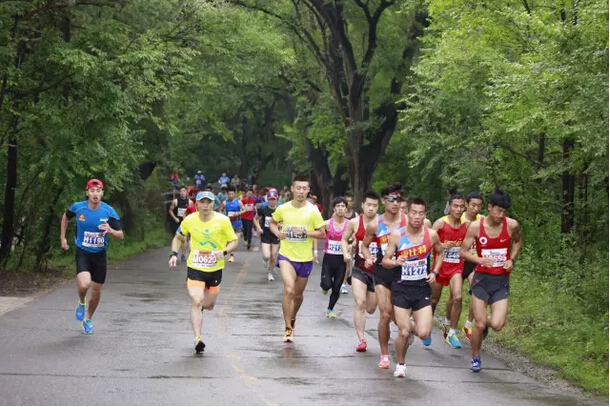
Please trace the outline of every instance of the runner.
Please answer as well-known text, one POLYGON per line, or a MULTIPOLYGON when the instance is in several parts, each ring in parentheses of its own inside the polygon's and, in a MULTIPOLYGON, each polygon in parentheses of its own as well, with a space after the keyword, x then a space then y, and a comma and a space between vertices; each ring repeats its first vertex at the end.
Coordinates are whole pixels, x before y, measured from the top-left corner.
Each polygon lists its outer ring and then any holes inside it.
MULTIPOLYGON (((483 203, 483 197, 479 192, 473 191, 468 194, 466 198, 467 207, 461 218, 462 222, 468 221, 472 223, 473 222, 480 219, 483 215, 480 215, 483 203)), ((474 276, 474 271, 476 264, 468 261, 464 261, 464 266, 462 276, 463 281, 468 281, 470 287, 472 284, 472 279, 474 276)), ((472 328, 472 323, 474 320, 474 309, 473 311, 472 300, 469 305, 469 309, 468 318, 463 328, 463 331, 468 340, 471 338, 472 328)), ((471 253, 476 256, 476 243, 474 243, 471 249, 471 253)))
POLYGON ((231 180, 231 186, 232 186, 237 189, 239 189, 241 185, 241 181, 236 173, 231 180))
POLYGON ((480 349, 482 341, 486 336, 489 326, 496 331, 500 331, 505 324, 508 311, 509 283, 509 277, 522 245, 519 223, 515 220, 505 216, 511 205, 511 200, 508 194, 497 188, 490 196, 488 204, 488 216, 470 224, 460 252, 461 256, 466 260, 477 264, 471 288, 473 306, 475 318, 475 328, 471 334, 472 358, 470 370, 478 373, 481 369, 480 349), (472 245, 476 240, 477 256, 472 255, 471 250, 472 245), (487 316, 487 305, 491 306, 491 317, 487 316))
POLYGON ((382 200, 386 211, 377 217, 377 221, 370 222, 366 227, 365 236, 362 245, 362 254, 365 261, 365 267, 370 268, 374 266, 375 293, 380 314, 378 326, 378 333, 381 355, 379 367, 385 369, 390 368, 390 360, 388 346, 390 335, 390 322, 393 317, 393 307, 391 299, 391 288, 395 278, 395 270, 385 270, 381 263, 387 247, 390 235, 395 230, 407 225, 407 216, 400 212, 399 204, 402 186, 401 182, 386 186, 381 192, 382 200), (369 246, 374 241, 378 249, 376 258, 372 256, 369 246))
POLYGON ((426 202, 420 198, 412 198, 409 203, 408 225, 392 232, 381 264, 395 274, 395 280, 392 284, 392 300, 396 324, 399 329, 399 335, 395 342, 397 359, 397 364, 394 377, 405 377, 406 373, 405 361, 407 350, 416 335, 423 340, 430 336, 433 323, 432 307, 430 303, 431 287, 439 273, 443 257, 443 248, 435 231, 425 226, 423 222, 426 217, 426 202), (432 272, 429 272, 430 253, 434 249, 434 257, 439 260, 435 264, 432 272), (411 315, 415 321, 411 323, 411 315))
POLYGON ((200 169, 194 177, 196 190, 200 192, 203 188, 205 180, 205 176, 203 175, 201 170, 200 169))
POLYGON ((221 176, 218 181, 219 185, 220 183, 221 188, 227 188, 228 191, 228 189, 230 181, 230 178, 228 177, 226 172, 223 172, 221 176))
MULTIPOLYGON (((354 321, 354 325, 359 342, 356 348, 357 352, 363 352, 367 350, 367 343, 364 336, 365 324, 366 320, 365 311, 370 314, 374 313, 377 306, 373 273, 373 267, 367 268, 365 265, 365 261, 361 254, 362 239, 364 239, 366 227, 369 223, 376 221, 379 204, 379 195, 372 191, 368 191, 363 194, 362 214, 354 219, 350 220, 349 225, 342 238, 342 252, 346 263, 351 261, 350 241, 354 235, 356 244, 354 252, 355 262, 352 271, 351 285, 355 302, 354 321)), ((376 243, 372 242, 369 247, 372 258, 376 257, 377 251, 376 243)))
POLYGON ((256 212, 256 200, 253 196, 252 190, 248 190, 245 197, 241 200, 244 207, 245 211, 242 216, 244 239, 247 245, 247 250, 251 249, 253 222, 256 212))
MULTIPOLYGON (((407 214, 408 211, 409 199, 405 199, 401 194, 400 207, 401 214, 402 213, 407 214)), ((427 228, 432 228, 432 223, 427 217, 424 221, 424 226, 429 227, 427 228)))
MULTIPOLYGON (((245 211, 245 208, 242 202, 236 198, 236 193, 235 188, 231 187, 227 187, 227 198, 224 204, 226 214, 232 222, 232 226, 235 232, 238 237, 238 241, 242 233, 243 225, 241 217, 245 211)), ((232 252, 228 261, 233 262, 235 261, 235 257, 232 252)))
MULTIPOLYGON (((179 196, 175 199, 172 202, 169 209, 169 213, 172 218, 174 222, 174 234, 176 232, 185 216, 186 216, 186 210, 192 202, 189 198, 187 193, 187 189, 185 186, 181 186, 179 190, 179 196)), ((185 239, 181 247, 181 261, 186 261, 186 253, 188 246, 185 239)))
POLYGON ((274 213, 277 207, 278 196, 277 192, 270 190, 267 195, 267 205, 264 207, 259 207, 257 211, 257 215, 254 219, 254 225, 256 229, 261 236, 261 249, 265 266, 268 270, 268 281, 274 281, 273 272, 277 261, 277 257, 279 249, 279 239, 273 234, 269 228, 273 213, 274 213), (260 224, 262 221, 263 227, 261 228, 260 224))
POLYGON ((60 235, 61 246, 62 250, 68 250, 69 246, 65 236, 69 219, 76 218, 76 231, 74 241, 76 246, 75 259, 76 257, 77 288, 79 300, 75 313, 76 320, 81 321, 85 334, 94 334, 92 317, 100 301, 102 287, 105 282, 107 269, 107 248, 109 235, 121 241, 124 237, 120 218, 113 208, 102 201, 104 186, 99 179, 91 179, 86 186, 87 201, 73 203, 63 215, 61 220, 60 235), (86 296, 90 287, 91 289, 88 308, 86 302, 86 296))
POLYGON ((204 351, 205 345, 201 338, 203 317, 202 313, 204 309, 210 311, 214 308, 222 277, 225 256, 237 249, 237 237, 234 232, 229 219, 225 216, 213 211, 215 196, 211 191, 202 191, 197 194, 196 198, 198 211, 184 219, 172 242, 172 250, 170 254, 169 267, 174 268, 177 262, 178 248, 189 235, 193 246, 187 262, 187 275, 186 286, 192 301, 190 313, 191 324, 195 337, 194 343, 196 354, 204 351))
POLYGON ((303 292, 306 286, 313 267, 313 239, 324 239, 325 235, 324 229, 325 223, 319 211, 312 205, 308 204, 306 199, 310 188, 308 178, 304 176, 296 176, 291 187, 294 199, 277 208, 272 217, 269 230, 281 240, 278 258, 284 287, 282 307, 285 324, 284 342, 292 342, 297 314, 303 300, 303 292), (282 231, 278 229, 278 223, 282 223, 282 231))
MULTIPOLYGON (((325 222, 326 226, 326 235, 324 241, 324 255, 322 264, 321 279, 320 286, 324 295, 331 291, 327 312, 327 318, 336 318, 334 311, 334 307, 340 296, 341 290, 341 286, 345 280, 346 270, 346 262, 343 255, 341 241, 343 235, 349 224, 349 220, 345 218, 345 212, 347 208, 347 200, 343 197, 336 197, 332 203, 334 215, 325 222)), ((315 253, 317 251, 316 247, 314 242, 315 253)))
MULTIPOLYGON (((444 250, 444 256, 436 282, 432 286, 432 313, 434 314, 444 286, 450 286, 450 295, 446 305, 446 312, 443 327, 443 335, 447 344, 454 348, 461 348, 462 346, 456 334, 457 325, 462 309, 462 281, 463 261, 460 257, 460 246, 465 237, 470 222, 462 222, 461 217, 465 208, 465 197, 460 194, 453 194, 449 199, 449 214, 439 219, 434 223, 433 228, 437 233, 444 250)), ((426 346, 430 346, 432 342, 431 336, 422 342, 426 346)), ((435 257, 435 267, 437 261, 435 257)))
MULTIPOLYGON (((353 205, 354 205, 354 201, 352 196, 346 195, 345 197, 347 201, 347 208, 345 218, 349 220, 355 219, 359 214, 354 210, 353 205)), ((347 284, 350 277, 352 273, 352 262, 350 258, 350 261, 346 262, 347 268, 345 279, 341 287, 341 294, 347 294, 348 292, 347 284)), ((353 243, 353 238, 348 248, 352 249, 353 243)))

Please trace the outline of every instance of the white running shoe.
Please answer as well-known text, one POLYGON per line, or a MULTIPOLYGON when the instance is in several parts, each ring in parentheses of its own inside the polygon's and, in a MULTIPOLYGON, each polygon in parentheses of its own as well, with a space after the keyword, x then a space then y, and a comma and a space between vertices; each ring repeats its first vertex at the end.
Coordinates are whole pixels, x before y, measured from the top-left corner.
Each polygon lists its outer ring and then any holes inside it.
POLYGON ((274 281, 274 278, 272 274, 270 272, 268 275, 268 281, 274 281))
POLYGON ((406 365, 402 364, 404 365, 397 364, 395 372, 393 373, 394 377, 400 378, 404 378, 406 374, 406 365))

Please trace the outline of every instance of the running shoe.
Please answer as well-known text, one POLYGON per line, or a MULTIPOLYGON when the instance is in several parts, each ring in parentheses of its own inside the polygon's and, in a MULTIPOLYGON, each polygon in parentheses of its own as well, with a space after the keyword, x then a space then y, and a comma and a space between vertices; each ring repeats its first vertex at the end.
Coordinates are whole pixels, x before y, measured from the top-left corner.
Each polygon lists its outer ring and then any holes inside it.
POLYGON ((378 365, 379 368, 385 369, 389 369, 390 365, 390 359, 389 355, 381 355, 380 361, 378 365))
POLYGON ((341 287, 341 293, 344 294, 348 294, 348 290, 346 285, 344 283, 341 287))
POLYGON ((334 310, 328 309, 326 314, 327 316, 327 318, 335 318, 338 316, 332 311, 334 310))
POLYGON ((443 324, 443 338, 446 340, 448 336, 448 331, 449 333, 450 326, 448 325, 443 324))
POLYGON ((367 349, 367 344, 366 340, 363 339, 359 341, 357 348, 356 347, 357 352, 365 352, 367 349))
POLYGON ((453 348, 455 349, 459 349, 463 346, 462 345, 458 338, 456 334, 451 334, 453 335, 448 335, 445 341, 448 344, 453 348))
POLYGON ((471 338, 472 332, 472 328, 467 328, 465 325, 463 328, 463 331, 467 339, 470 340, 471 338))
POLYGON ((184 254, 182 254, 181 257, 181 261, 186 261, 187 259, 186 255, 184 254))
POLYGON ((393 373, 394 377, 400 378, 404 378, 406 374, 406 366, 403 364, 397 364, 395 372, 393 373))
POLYGON ((233 262, 235 262, 235 256, 232 254, 231 254, 228 260, 228 261, 232 263, 233 262))
POLYGON ((481 370, 481 361, 480 357, 472 357, 470 369, 471 372, 480 372, 481 370))
POLYGON ((75 318, 80 321, 84 320, 86 308, 86 304, 81 304, 79 301, 77 308, 75 312, 75 318))
POLYGON ((247 250, 251 250, 251 245, 249 244, 247 244, 247 250))
POLYGON ((288 328, 285 328, 284 337, 284 342, 293 342, 293 330, 294 329, 286 327, 288 328))
POLYGON ((432 338, 430 333, 429 336, 425 339, 422 340, 422 344, 427 347, 431 346, 432 342, 432 338))
POLYGON ((194 341, 195 350, 196 354, 200 354, 204 351, 205 347, 205 345, 201 339, 201 337, 196 337, 194 341))
POLYGON ((274 278, 272 274, 270 273, 268 273, 268 278, 267 276, 268 281, 274 281, 274 278))
POLYGON ((323 290, 321 290, 323 294, 323 295, 327 295, 328 291, 328 290, 321 289, 323 290))
POLYGON ((84 319, 82 324, 84 331, 85 334, 91 335, 94 333, 93 324, 91 319, 84 319))

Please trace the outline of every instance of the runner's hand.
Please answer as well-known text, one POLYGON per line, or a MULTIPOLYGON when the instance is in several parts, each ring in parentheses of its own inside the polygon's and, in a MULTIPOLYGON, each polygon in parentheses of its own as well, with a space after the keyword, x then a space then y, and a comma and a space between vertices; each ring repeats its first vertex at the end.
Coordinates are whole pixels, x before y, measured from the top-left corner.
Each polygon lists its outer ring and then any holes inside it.
POLYGON ((511 259, 507 259, 509 260, 506 260, 504 267, 507 271, 508 273, 512 272, 513 266, 513 260, 511 259))
POLYGON ((257 233, 262 234, 263 234, 263 229, 262 228, 258 228, 257 231, 257 233))
POLYGON ((69 246, 67 240, 64 238, 62 238, 61 241, 61 248, 64 250, 68 250, 69 248, 69 246))
POLYGON ((314 251, 314 262, 315 260, 316 264, 319 264, 319 259, 318 252, 316 251, 314 251))
POLYGON ((280 240, 283 240, 287 238, 287 236, 285 232, 280 231, 277 236, 280 240))
POLYGON ((177 256, 171 256, 168 263, 170 268, 175 268, 177 263, 177 256))
POLYGON ((98 229, 103 231, 105 235, 106 234, 111 234, 111 233, 113 230, 109 225, 107 222, 103 222, 102 224, 98 226, 98 229))
POLYGON ((485 267, 489 268, 493 266, 493 260, 490 258, 481 258, 481 260, 479 264, 485 267))
POLYGON ((453 241, 447 241, 443 243, 442 244, 442 245, 444 249, 448 249, 456 246, 455 242, 453 241))
POLYGON ((222 251, 212 251, 211 253, 217 260, 221 260, 224 256, 224 252, 222 251))
POLYGON ((395 263, 396 261, 397 265, 402 267, 406 259, 404 256, 398 256, 400 257, 396 258, 395 263))
POLYGON ((436 279, 436 276, 434 272, 430 272, 432 273, 429 273, 426 279, 427 283, 431 285, 431 284, 435 283, 436 279))
POLYGON ((346 256, 344 253, 343 259, 344 257, 344 262, 348 265, 351 260, 351 255, 347 254, 346 256))
POLYGON ((366 259, 365 262, 365 267, 369 269, 374 266, 374 260, 372 259, 366 259))

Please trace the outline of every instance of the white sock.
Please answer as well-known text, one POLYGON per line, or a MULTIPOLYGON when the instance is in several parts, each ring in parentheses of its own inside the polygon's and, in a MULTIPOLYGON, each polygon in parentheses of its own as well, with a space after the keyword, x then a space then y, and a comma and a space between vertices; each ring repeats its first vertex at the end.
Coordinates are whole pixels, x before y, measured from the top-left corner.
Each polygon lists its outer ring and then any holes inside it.
POLYGON ((445 316, 444 321, 444 325, 450 325, 450 320, 448 320, 445 316))
POLYGON ((472 321, 467 320, 465 324, 465 327, 469 329, 472 328, 472 321))
POLYGON ((451 328, 450 327, 448 335, 451 336, 451 335, 455 335, 456 333, 455 329, 451 328))

